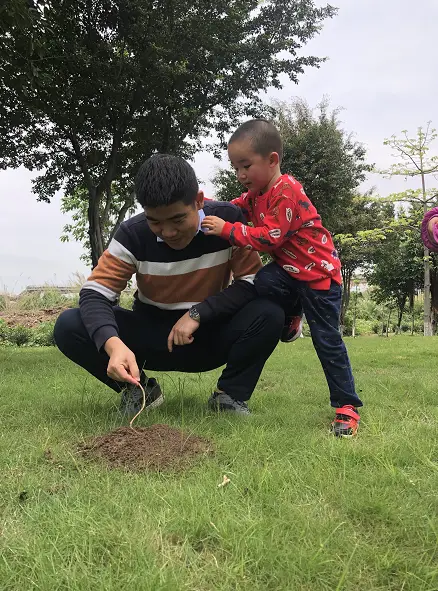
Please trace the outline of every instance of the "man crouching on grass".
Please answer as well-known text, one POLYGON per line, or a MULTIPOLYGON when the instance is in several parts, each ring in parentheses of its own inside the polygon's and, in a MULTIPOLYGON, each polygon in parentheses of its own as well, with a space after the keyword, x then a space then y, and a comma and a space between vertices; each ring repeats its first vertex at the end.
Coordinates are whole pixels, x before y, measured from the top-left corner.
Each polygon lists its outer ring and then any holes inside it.
POLYGON ((145 211, 122 223, 80 293, 79 309, 67 310, 60 315, 55 326, 55 339, 58 347, 66 356, 117 392, 122 392, 121 411, 131 416, 140 410, 143 399, 138 383, 142 384, 147 393, 146 408, 158 407, 164 399, 155 378, 147 378, 141 368, 156 371, 204 372, 226 365, 216 387, 207 404, 213 409, 244 414, 250 413, 247 403, 255 388, 265 363, 278 343, 286 317, 280 306, 262 298, 254 299, 253 277, 261 267, 259 255, 254 251, 233 247, 225 239, 205 235, 201 230, 201 223, 205 215, 215 215, 231 223, 244 221, 241 211, 231 203, 205 201, 192 168, 184 159, 169 155, 154 155, 142 165, 135 180, 136 197, 145 211), (120 294, 135 273, 137 289, 132 312, 115 305, 120 294), (230 286, 231 274, 235 280, 230 286))

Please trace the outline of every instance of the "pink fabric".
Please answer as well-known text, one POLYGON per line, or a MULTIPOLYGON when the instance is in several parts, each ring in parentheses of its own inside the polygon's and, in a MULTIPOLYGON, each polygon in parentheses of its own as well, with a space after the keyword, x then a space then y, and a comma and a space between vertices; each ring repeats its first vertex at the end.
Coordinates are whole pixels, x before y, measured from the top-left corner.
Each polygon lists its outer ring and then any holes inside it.
POLYGON ((422 222, 421 233, 422 239, 424 244, 428 249, 438 253, 438 224, 435 224, 433 228, 433 238, 430 237, 428 229, 428 224, 430 220, 434 217, 438 217, 438 207, 432 209, 426 213, 422 222))

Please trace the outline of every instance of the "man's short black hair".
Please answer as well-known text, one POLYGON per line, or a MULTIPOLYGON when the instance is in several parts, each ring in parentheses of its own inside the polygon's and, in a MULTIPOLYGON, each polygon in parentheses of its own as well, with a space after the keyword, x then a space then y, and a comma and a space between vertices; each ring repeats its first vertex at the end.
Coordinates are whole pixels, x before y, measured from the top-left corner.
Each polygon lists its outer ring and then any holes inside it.
POLYGON ((188 162, 179 157, 166 154, 156 154, 144 162, 137 173, 135 180, 135 188, 136 198, 143 208, 149 207, 153 208, 163 206, 167 206, 180 201, 187 205, 194 203, 199 190, 195 172, 188 162))
POLYGON ((281 163, 283 156, 283 143, 279 132, 275 126, 269 121, 265 119, 253 119, 244 123, 234 132, 229 141, 228 145, 237 140, 246 139, 250 140, 254 152, 263 156, 267 156, 273 152, 278 153, 280 162, 281 163))

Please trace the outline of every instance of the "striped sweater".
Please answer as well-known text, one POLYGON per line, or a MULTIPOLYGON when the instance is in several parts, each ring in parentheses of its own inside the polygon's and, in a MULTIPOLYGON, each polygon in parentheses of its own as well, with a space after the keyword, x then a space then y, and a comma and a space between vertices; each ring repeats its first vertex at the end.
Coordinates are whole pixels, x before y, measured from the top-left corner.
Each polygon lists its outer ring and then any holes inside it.
MULTIPOLYGON (((89 334, 99 350, 111 336, 118 336, 118 329, 113 310, 119 296, 132 276, 136 276, 137 288, 133 309, 139 311, 146 306, 170 315, 176 320, 196 303, 203 323, 232 315, 254 297, 253 278, 262 265, 259 256, 256 252, 241 248, 233 247, 223 238, 198 233, 187 247, 181 250, 175 250, 159 240, 149 227, 145 215, 141 213, 122 223, 88 280, 81 289, 79 302, 82 320, 89 334), (230 285, 231 276, 235 281, 230 285)), ((206 200, 204 210, 206 215, 215 215, 231 223, 244 221, 241 211, 232 204, 206 200)))

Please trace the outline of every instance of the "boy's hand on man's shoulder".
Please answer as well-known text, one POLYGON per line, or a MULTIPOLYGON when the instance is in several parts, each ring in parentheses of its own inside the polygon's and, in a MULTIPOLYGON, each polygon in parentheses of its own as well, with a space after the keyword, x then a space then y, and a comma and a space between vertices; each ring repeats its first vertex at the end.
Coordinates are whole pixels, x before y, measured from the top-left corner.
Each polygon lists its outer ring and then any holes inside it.
POLYGON ((216 216, 206 216, 202 222, 201 226, 205 230, 205 234, 210 235, 221 236, 224 226, 226 222, 222 219, 216 216))

